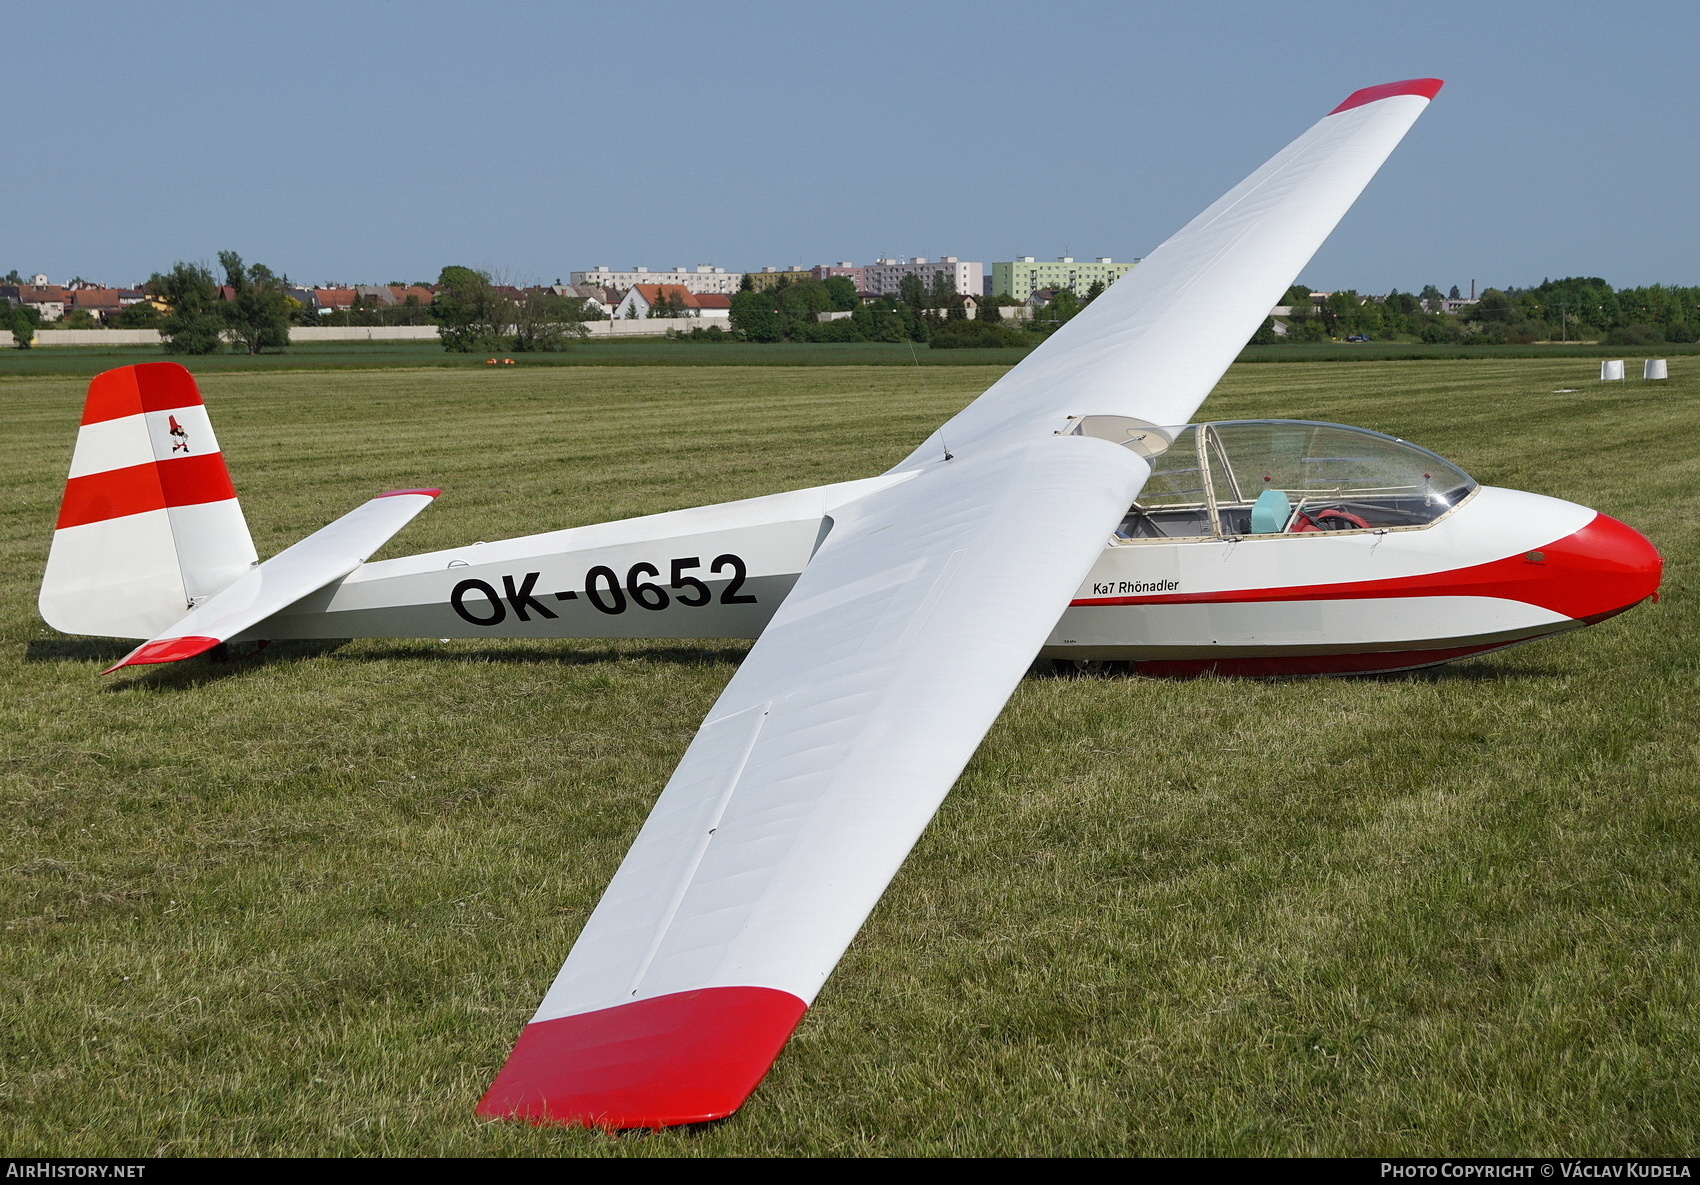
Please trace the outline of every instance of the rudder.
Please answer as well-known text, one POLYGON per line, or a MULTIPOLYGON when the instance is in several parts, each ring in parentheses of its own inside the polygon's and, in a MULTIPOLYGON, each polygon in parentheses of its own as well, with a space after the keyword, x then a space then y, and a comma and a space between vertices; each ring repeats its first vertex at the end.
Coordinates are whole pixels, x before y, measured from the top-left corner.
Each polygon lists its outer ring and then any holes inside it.
POLYGON ((230 585, 257 563, 257 555, 193 375, 174 362, 137 364, 102 373, 91 380, 38 604, 44 621, 65 633, 149 639, 168 627, 196 603, 230 585))

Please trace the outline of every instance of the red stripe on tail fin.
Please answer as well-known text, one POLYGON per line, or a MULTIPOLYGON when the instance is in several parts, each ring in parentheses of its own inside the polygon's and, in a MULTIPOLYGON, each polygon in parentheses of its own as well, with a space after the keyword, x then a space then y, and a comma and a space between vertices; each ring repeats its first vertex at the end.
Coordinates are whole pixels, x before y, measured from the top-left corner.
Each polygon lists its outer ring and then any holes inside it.
POLYGON ((220 452, 137 465, 68 479, 56 530, 170 507, 210 503, 237 497, 220 452))

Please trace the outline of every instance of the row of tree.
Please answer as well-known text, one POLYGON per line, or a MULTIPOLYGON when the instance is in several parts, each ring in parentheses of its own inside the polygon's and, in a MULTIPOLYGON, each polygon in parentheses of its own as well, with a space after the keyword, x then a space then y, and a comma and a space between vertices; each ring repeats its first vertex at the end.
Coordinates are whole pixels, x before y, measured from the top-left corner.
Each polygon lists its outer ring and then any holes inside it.
MULTIPOLYGON (((168 272, 151 275, 145 290, 163 306, 142 302, 125 308, 106 323, 119 328, 158 328, 169 353, 210 354, 228 343, 234 352, 256 354, 286 348, 292 324, 437 324, 445 349, 461 352, 563 350, 585 334, 582 301, 543 289, 497 285, 488 273, 455 265, 442 270, 430 304, 383 305, 376 297, 359 296, 353 309, 324 318, 289 295, 287 278, 228 250, 218 255, 222 281, 205 265, 179 262, 168 272)), ((1366 297, 1351 289, 1316 298, 1307 286, 1294 285, 1280 302, 1293 310, 1280 334, 1272 317, 1252 336, 1252 345, 1348 338, 1479 344, 1588 341, 1627 346, 1700 341, 1700 287, 1647 286, 1617 290, 1598 277, 1573 277, 1526 288, 1486 289, 1475 303, 1447 314, 1438 287, 1366 297)), ((931 285, 907 275, 898 293, 863 303, 849 277, 807 280, 756 290, 749 275, 731 302, 731 332, 700 328, 683 335, 693 339, 765 342, 914 342, 938 348, 1033 345, 1083 310, 1105 289, 1097 282, 1083 295, 1061 288, 1022 325, 1004 320, 999 306, 1020 303, 1006 298, 978 298, 974 320, 948 276, 940 274, 931 285), (822 321, 820 313, 849 314, 822 321)), ((35 308, 0 305, 0 333, 9 328, 18 347, 29 347, 41 322, 35 308)), ((651 310, 654 317, 685 312, 662 304, 651 310)), ((58 324, 79 328, 75 313, 58 324)))
POLYGON ((442 270, 429 312, 438 325, 444 348, 452 352, 510 351, 515 352, 559 351, 569 349, 573 340, 585 335, 578 300, 562 297, 547 289, 519 289, 495 285, 487 272, 453 265, 442 270))
MULTIPOLYGON (((144 289, 160 306, 146 301, 124 308, 107 323, 117 328, 157 328, 167 353, 194 355, 213 354, 228 344, 233 352, 255 354, 285 349, 291 326, 323 324, 317 313, 289 295, 289 281, 263 264, 247 265, 235 251, 218 253, 224 283, 204 264, 177 262, 169 272, 152 274, 144 289)), ((451 352, 523 352, 564 350, 583 334, 579 302, 544 289, 521 290, 495 284, 488 273, 453 265, 442 270, 432 303, 389 307, 402 316, 384 318, 384 324, 436 324, 444 347, 451 352)), ((41 323, 38 310, 26 305, 0 305, 0 331, 10 330, 18 347, 29 348, 41 323)), ((373 323, 363 319, 376 313, 377 298, 363 297, 356 300, 355 317, 343 315, 342 323, 373 323)), ((68 329, 82 327, 72 315, 59 323, 68 329)), ((88 327, 95 327, 94 319, 84 312, 88 327)))
POLYGON ((1597 276, 1544 281, 1531 288, 1484 289, 1476 303, 1451 314, 1441 310, 1442 293, 1432 285, 1415 294, 1396 290, 1384 296, 1366 297, 1350 289, 1317 299, 1302 284, 1292 287, 1280 303, 1293 308, 1285 336, 1275 333, 1273 320, 1267 320, 1252 340, 1255 345, 1352 337, 1454 344, 1527 344, 1537 342, 1600 341, 1613 345, 1650 345, 1664 342, 1689 343, 1700 339, 1700 287, 1647 286, 1615 290, 1597 276))
POLYGON ((980 301, 976 320, 968 320, 965 301, 948 276, 940 274, 930 286, 914 275, 903 277, 899 292, 863 303, 849 277, 838 276, 780 284, 757 291, 747 275, 742 288, 731 300, 731 334, 719 334, 713 329, 696 329, 685 335, 694 340, 743 340, 757 342, 897 342, 930 343, 933 347, 1027 345, 1034 339, 1016 326, 1002 323, 996 301, 980 301), (822 320, 820 313, 849 313, 845 316, 822 320))

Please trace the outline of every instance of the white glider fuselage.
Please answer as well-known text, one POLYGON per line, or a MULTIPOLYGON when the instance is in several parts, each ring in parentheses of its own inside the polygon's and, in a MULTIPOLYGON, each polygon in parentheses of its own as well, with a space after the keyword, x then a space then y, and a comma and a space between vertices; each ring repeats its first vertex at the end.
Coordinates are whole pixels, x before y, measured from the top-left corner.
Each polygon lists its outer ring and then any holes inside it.
MULTIPOLYGON (((1300 511, 1271 533, 1247 533, 1246 507, 1164 504, 1143 516, 1161 531, 1189 521, 1186 537, 1112 537, 1039 654, 1082 663, 1129 662, 1145 673, 1262 675, 1378 672, 1433 665, 1581 626, 1638 602, 1658 586, 1658 555, 1637 533, 1582 506, 1544 496, 1471 484, 1449 504, 1436 495, 1430 521, 1388 525, 1376 519, 1373 495, 1309 501, 1320 530, 1300 511)), ((911 469, 863 480, 368 563, 235 639, 390 637, 461 638, 758 638, 833 525, 833 511, 922 473, 911 469)), ((1269 431, 1320 430, 1387 443, 1379 434, 1268 420, 1269 431)))

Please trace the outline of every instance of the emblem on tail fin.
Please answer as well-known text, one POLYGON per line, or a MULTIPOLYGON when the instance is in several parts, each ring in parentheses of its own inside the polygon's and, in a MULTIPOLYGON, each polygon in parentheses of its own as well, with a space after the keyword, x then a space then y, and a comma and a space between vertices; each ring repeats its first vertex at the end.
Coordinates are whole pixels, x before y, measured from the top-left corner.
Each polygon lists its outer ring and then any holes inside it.
POLYGON ((173 415, 168 417, 168 426, 169 434, 173 438, 172 453, 183 452, 187 454, 190 450, 187 432, 173 415))

